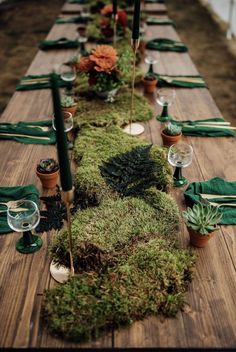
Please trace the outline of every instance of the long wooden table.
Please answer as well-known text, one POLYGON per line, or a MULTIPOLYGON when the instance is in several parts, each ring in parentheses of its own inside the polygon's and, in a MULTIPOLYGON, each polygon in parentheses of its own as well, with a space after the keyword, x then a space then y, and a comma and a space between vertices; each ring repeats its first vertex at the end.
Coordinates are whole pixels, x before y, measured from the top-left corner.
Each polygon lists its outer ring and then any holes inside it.
MULTIPOLYGON (((150 317, 142 321, 135 322, 131 327, 109 332, 97 340, 82 345, 70 343, 49 335, 40 318, 41 307, 44 289, 56 285, 49 273, 50 258, 47 251, 53 232, 42 234, 43 244, 42 250, 26 256, 15 251, 15 241, 21 236, 15 233, 0 235, 0 283, 1 287, 0 296, 0 347, 52 347, 56 348, 77 347, 89 347, 93 348, 114 347, 236 347, 236 275, 235 242, 236 230, 234 226, 221 226, 220 232, 214 237, 206 248, 194 250, 198 255, 194 277, 186 296, 186 303, 183 311, 179 312, 176 318, 150 317)), ((236 157, 234 150, 236 145, 235 139, 230 137, 212 138, 199 138, 183 137, 185 141, 193 146, 194 156, 192 165, 185 169, 184 173, 191 182, 209 179, 217 175, 231 181, 236 179, 236 171, 235 167, 236 157)), ((12 186, 33 183, 41 190, 41 186, 34 170, 39 159, 50 156, 56 157, 56 146, 26 145, 10 141, 0 141, 1 151, 0 186, 12 186)), ((52 117, 51 90, 36 90, 25 92, 16 92, 1 117, 1 121, 34 120, 52 117)), ((190 118, 195 119, 211 117, 222 117, 208 90, 204 88, 186 89, 176 88, 176 99, 170 110, 172 116, 182 120, 190 118)), ((160 73, 171 74, 194 74, 198 73, 188 54, 152 52, 159 60, 156 68, 160 73)), ((75 51, 67 48, 67 50, 54 50, 46 52, 39 51, 28 70, 27 74, 47 73, 56 65, 68 60, 75 51)), ((170 26, 149 26, 145 38, 164 37, 179 39, 176 31, 170 26)), ((76 25, 54 25, 46 39, 56 39, 66 35, 72 39, 76 36, 76 25)), ((160 125, 154 118, 145 125, 144 136, 149 142, 161 144, 160 125)), ((189 246, 188 232, 182 223, 179 239, 183 247, 189 246)), ((181 208, 185 207, 183 196, 183 189, 172 190, 172 192, 181 208)), ((155 102, 154 96, 149 96, 150 102, 153 106, 154 116, 161 110, 155 102)))

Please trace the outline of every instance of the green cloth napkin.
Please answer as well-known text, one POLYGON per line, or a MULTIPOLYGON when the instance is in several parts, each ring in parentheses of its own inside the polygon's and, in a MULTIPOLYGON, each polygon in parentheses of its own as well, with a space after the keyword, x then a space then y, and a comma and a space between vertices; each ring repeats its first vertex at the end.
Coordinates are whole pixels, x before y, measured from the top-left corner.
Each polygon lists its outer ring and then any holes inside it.
POLYGON ((182 126, 182 131, 183 135, 192 136, 214 137, 227 136, 231 136, 236 137, 234 130, 228 129, 223 126, 219 126, 219 128, 197 126, 203 122, 224 122, 226 121, 222 118, 209 118, 211 119, 197 120, 194 121, 188 120, 185 121, 169 120, 174 124, 182 126), (191 126, 196 126, 196 128, 192 128, 191 126), (184 126, 186 124, 190 126, 184 126))
MULTIPOLYGON (((17 91, 24 91, 38 89, 44 89, 51 88, 50 78, 50 74, 46 74, 42 75, 33 75, 23 76, 20 81, 16 88, 17 91)), ((58 84, 60 88, 66 87, 70 87, 70 82, 67 82, 61 79, 60 75, 57 75, 58 84)))
POLYGON ((22 121, 14 124, 8 123, 0 123, 0 139, 13 140, 23 143, 28 144, 56 144, 56 137, 55 132, 52 127, 52 120, 43 120, 45 121, 29 122, 24 122, 22 121))
POLYGON ((158 85, 159 87, 168 86, 178 87, 189 88, 203 87, 207 87, 206 83, 202 77, 198 75, 193 76, 191 75, 163 75, 156 73, 155 74, 157 77, 158 81, 158 85))
MULTIPOLYGON (((33 201, 38 205, 39 205, 39 192, 36 187, 32 184, 30 185, 23 186, 9 187, 0 187, 0 202, 5 202, 22 199, 32 200, 33 201)), ((0 231, 1 234, 8 233, 14 231, 8 226, 7 219, 7 211, 3 212, 1 212, 3 210, 7 210, 6 206, 0 204, 0 231)))
MULTIPOLYGON (((203 202, 200 193, 203 194, 229 195, 236 195, 236 181, 230 182, 226 181, 218 176, 214 178, 204 182, 194 182, 189 185, 186 190, 184 194, 185 200, 191 204, 203 202)), ((223 215, 220 224, 229 225, 236 224, 236 207, 231 207, 227 206, 227 207, 222 206, 218 209, 223 215)), ((213 199, 209 199, 209 201, 223 203, 229 203, 236 204, 236 199, 228 198, 221 199, 217 197, 213 199)))
POLYGON ((58 24, 67 24, 71 23, 74 24, 72 23, 81 24, 87 24, 87 22, 88 22, 90 18, 85 17, 81 16, 76 16, 72 17, 61 17, 57 18, 55 23, 58 24))
POLYGON ((42 41, 39 45, 39 48, 42 50, 58 49, 73 48, 78 48, 79 44, 78 40, 72 40, 62 37, 64 38, 60 38, 57 40, 46 40, 42 41))
POLYGON ((160 18, 152 17, 148 17, 146 21, 147 25, 171 25, 175 27, 175 25, 174 21, 168 18, 160 18))
POLYGON ((182 42, 169 39, 165 38, 157 38, 147 42, 146 47, 147 49, 154 50, 163 51, 182 52, 187 52, 188 50, 188 48, 182 42))

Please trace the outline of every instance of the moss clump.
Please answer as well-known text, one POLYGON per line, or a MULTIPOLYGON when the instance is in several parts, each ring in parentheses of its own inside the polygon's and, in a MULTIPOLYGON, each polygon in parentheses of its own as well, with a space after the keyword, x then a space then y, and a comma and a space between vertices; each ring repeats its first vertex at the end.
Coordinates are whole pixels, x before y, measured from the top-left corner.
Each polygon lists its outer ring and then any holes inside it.
MULTIPOLYGON (((73 219, 72 224, 73 250, 74 264, 77 271, 86 270, 104 271, 106 267, 115 264, 118 257, 125 255, 126 249, 129 251, 132 242, 138 239, 155 237, 159 236, 172 237, 178 225, 179 219, 179 213, 174 201, 169 195, 153 188, 145 193, 143 198, 135 198, 131 197, 112 199, 109 197, 102 202, 99 207, 89 208, 77 214, 73 219), (155 199, 154 208, 150 202, 150 198, 155 199)), ((62 232, 55 237, 52 243, 51 250, 52 257, 55 262, 69 267, 67 232, 62 232)))
MULTIPOLYGON (((99 200, 104 195, 108 194, 112 195, 112 189, 107 185, 105 180, 102 176, 99 168, 102 163, 103 162, 119 154, 127 152, 138 146, 146 146, 148 144, 135 137, 126 134, 118 127, 112 126, 108 128, 86 128, 82 129, 75 142, 74 147, 74 154, 79 166, 76 172, 75 179, 76 188, 80 190, 84 194, 95 197, 99 200)), ((162 148, 155 145, 151 147, 150 158, 156 162, 157 168, 156 177, 158 181, 158 189, 166 190, 172 182, 172 174, 166 158, 166 151, 162 148)))
POLYGON ((101 275, 94 273, 84 273, 65 284, 47 292, 44 307, 44 315, 50 331, 62 335, 66 338, 79 341, 93 337, 97 337, 99 333, 112 327, 117 327, 127 324, 151 314, 163 313, 169 316, 174 316, 183 303, 183 295, 190 280, 193 263, 193 257, 186 251, 175 248, 171 242, 156 237, 148 241, 140 241, 128 252, 126 257, 120 257, 118 265, 114 268, 110 268, 105 274, 101 275))
MULTIPOLYGON (((108 126, 113 125, 123 126, 129 123, 130 115, 129 116, 130 106, 131 90, 121 90, 115 98, 115 102, 111 103, 105 102, 105 101, 95 97, 94 96, 92 100, 90 99, 80 97, 78 101, 78 106, 77 115, 74 119, 75 127, 80 128, 86 126, 104 127, 108 126)), ((134 96, 134 104, 135 108, 133 121, 149 121, 152 117, 152 110, 147 100, 136 92, 134 96)))

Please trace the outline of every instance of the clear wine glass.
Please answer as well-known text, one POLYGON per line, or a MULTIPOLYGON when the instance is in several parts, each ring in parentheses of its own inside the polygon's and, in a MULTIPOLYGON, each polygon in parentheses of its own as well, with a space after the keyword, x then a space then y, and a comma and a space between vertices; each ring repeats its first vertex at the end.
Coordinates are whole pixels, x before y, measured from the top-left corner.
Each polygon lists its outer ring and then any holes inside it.
MULTIPOLYGON (((63 111, 64 123, 64 130, 67 134, 67 139, 68 149, 71 149, 73 147, 73 143, 68 139, 68 132, 72 130, 73 128, 73 117, 71 113, 66 111, 63 111)), ((54 113, 53 115, 52 122, 52 126, 55 131, 56 129, 56 127, 54 113)))
POLYGON ((72 95, 74 94, 73 89, 73 84, 76 78, 76 71, 74 66, 73 65, 61 64, 59 68, 59 73, 62 80, 67 83, 67 87, 65 93, 67 95, 72 95))
POLYGON ((163 107, 163 109, 160 115, 157 115, 157 120, 161 122, 165 122, 170 120, 171 118, 168 111, 169 105, 170 107, 173 103, 176 96, 175 90, 170 88, 161 88, 157 90, 156 101, 159 105, 163 107))
POLYGON ((182 175, 182 168, 189 166, 192 162, 193 150, 192 146, 186 143, 180 143, 172 145, 169 149, 168 154, 168 161, 171 165, 175 167, 175 171, 173 175, 174 182, 174 186, 177 187, 181 187, 187 184, 188 180, 183 176, 182 175))
POLYGON ((158 61, 158 60, 151 56, 146 56, 144 60, 146 64, 150 65, 149 66, 147 73, 147 74, 151 74, 154 73, 153 65, 155 65, 158 61))
POLYGON ((7 213, 7 221, 10 228, 17 232, 23 232, 23 237, 16 241, 16 250, 22 253, 32 253, 40 249, 42 245, 42 239, 38 236, 32 235, 31 230, 37 227, 39 223, 40 219, 40 215, 38 207, 36 203, 30 200, 18 200, 20 201, 13 202, 8 206, 7 213))

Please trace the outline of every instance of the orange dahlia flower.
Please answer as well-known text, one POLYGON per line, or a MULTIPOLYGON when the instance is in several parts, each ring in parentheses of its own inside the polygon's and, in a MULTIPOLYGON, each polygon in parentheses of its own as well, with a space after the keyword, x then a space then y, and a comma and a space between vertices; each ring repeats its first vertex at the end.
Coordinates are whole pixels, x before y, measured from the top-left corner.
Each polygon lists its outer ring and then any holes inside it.
POLYGON ((83 72, 87 72, 86 73, 91 71, 91 69, 92 71, 94 67, 94 63, 95 62, 91 61, 89 57, 81 57, 79 64, 79 70, 83 72))
POLYGON ((95 66, 95 70, 99 72, 105 72, 109 73, 113 70, 118 58, 117 56, 117 52, 112 46, 106 45, 98 45, 96 48, 89 57, 90 60, 94 62, 95 66))
POLYGON ((102 15, 107 16, 111 14, 112 14, 113 10, 113 5, 111 4, 107 4, 109 5, 106 5, 102 8, 101 13, 102 15))

